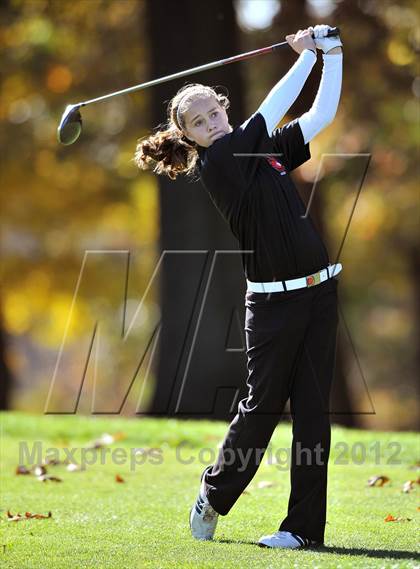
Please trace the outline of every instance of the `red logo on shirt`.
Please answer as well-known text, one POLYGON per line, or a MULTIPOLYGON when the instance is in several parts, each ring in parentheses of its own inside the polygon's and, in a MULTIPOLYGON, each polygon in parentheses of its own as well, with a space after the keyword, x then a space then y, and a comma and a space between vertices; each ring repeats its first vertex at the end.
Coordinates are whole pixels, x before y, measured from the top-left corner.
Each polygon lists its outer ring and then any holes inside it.
POLYGON ((286 174, 286 170, 284 166, 278 161, 273 157, 269 156, 267 156, 267 160, 270 165, 275 169, 281 173, 281 175, 285 175, 286 174))

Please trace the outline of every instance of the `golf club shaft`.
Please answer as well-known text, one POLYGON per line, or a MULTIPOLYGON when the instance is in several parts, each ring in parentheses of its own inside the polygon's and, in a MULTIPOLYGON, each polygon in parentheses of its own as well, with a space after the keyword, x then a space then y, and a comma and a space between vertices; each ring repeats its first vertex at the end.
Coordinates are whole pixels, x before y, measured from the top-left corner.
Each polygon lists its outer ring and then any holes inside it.
MULTIPOLYGON (((87 106, 86 105, 105 100, 112 97, 133 92, 186 76, 192 74, 212 69, 221 66, 248 59, 257 56, 272 52, 283 46, 288 45, 287 40, 267 47, 258 49, 248 52, 199 66, 183 71, 172 74, 153 80, 124 89, 77 104, 77 107, 87 106)), ((329 30, 328 36, 334 36, 339 34, 339 28, 333 28, 329 30)))

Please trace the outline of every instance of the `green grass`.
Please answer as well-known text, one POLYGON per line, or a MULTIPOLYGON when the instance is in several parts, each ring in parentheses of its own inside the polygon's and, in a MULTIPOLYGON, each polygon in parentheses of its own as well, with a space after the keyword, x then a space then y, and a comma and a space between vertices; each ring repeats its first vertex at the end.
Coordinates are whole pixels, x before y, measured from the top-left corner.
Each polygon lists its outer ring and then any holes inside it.
MULTIPOLYGON (((334 427, 329 472, 326 546, 318 550, 285 551, 258 548, 255 543, 261 535, 275 531, 286 513, 289 485, 288 467, 263 462, 248 490, 238 501, 228 516, 220 517, 214 542, 197 542, 190 537, 188 523, 189 510, 197 494, 200 476, 205 464, 212 462, 211 452, 226 433, 226 424, 201 421, 70 416, 33 416, 20 413, 4 413, 2 417, 1 458, 0 564, 5 567, 28 568, 127 568, 283 568, 420 567, 415 554, 418 531, 418 488, 407 494, 401 492, 402 483, 419 475, 412 466, 418 459, 418 442, 414 433, 384 433, 350 430, 334 427), (126 436, 108 449, 159 448, 159 464, 153 464, 151 455, 143 464, 131 469, 129 463, 119 465, 112 462, 108 453, 105 464, 88 465, 84 471, 70 473, 61 465, 49 467, 49 473, 62 477, 63 483, 40 482, 32 476, 15 476, 15 469, 19 462, 19 442, 42 441, 44 453, 50 447, 82 447, 105 432, 114 433, 120 431, 126 436), (336 464, 342 449, 339 443, 347 444, 350 450, 358 442, 368 449, 366 460, 359 454, 345 464, 336 464), (52 513, 52 519, 9 522, 6 515, 8 508, 13 512, 52 513), (383 487, 367 487, 368 477, 385 474, 392 480, 383 487), (392 441, 401 446, 397 465, 387 464, 394 450, 392 441), (388 513, 412 520, 407 522, 383 522, 388 513), (192 464, 181 464, 175 452, 182 442, 181 459, 193 458, 192 464), (260 489, 256 486, 262 481, 272 481, 273 486, 260 489), (375 464, 374 443, 380 448, 379 464, 375 464), (210 449, 200 463, 199 454, 203 447, 210 449), (126 480, 120 485, 114 481, 117 472, 126 480)), ((290 445, 291 433, 290 424, 281 424, 272 438, 272 452, 290 445)))

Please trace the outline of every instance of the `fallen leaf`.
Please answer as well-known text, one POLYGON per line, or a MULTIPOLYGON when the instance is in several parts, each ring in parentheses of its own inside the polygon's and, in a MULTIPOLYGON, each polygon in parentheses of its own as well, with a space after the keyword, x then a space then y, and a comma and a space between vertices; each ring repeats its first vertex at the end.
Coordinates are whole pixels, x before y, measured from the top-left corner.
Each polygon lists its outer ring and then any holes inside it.
POLYGON ((38 476, 37 479, 42 482, 52 481, 55 482, 62 482, 62 479, 58 477, 46 474, 45 474, 38 476))
POLYGON ((116 482, 120 483, 124 483, 126 481, 118 474, 116 474, 115 479, 116 482))
POLYGON ((270 487, 274 486, 274 483, 269 481, 261 481, 257 483, 257 488, 261 489, 270 487))
POLYGON ((386 476, 380 475, 382 476, 374 476, 368 479, 368 486, 376 486, 381 487, 385 485, 386 483, 390 481, 390 479, 386 476))
POLYGON ((39 514, 33 514, 29 512, 26 512, 25 515, 27 518, 40 519, 47 519, 51 517, 52 517, 52 513, 50 512, 49 511, 47 515, 39 514))
POLYGON ((29 512, 26 512, 24 516, 19 513, 15 514, 12 514, 8 509, 7 514, 8 521, 22 521, 22 520, 34 518, 35 519, 47 519, 52 517, 52 513, 48 511, 48 515, 38 514, 33 514, 29 512))
POLYGON ((113 435, 114 441, 117 441, 122 440, 126 438, 126 434, 123 432, 119 431, 113 435))
POLYGON ((408 493, 414 489, 414 485, 419 482, 414 480, 410 480, 406 482, 405 482, 402 489, 402 492, 407 493, 408 493))
POLYGON ((47 470, 45 466, 41 465, 35 465, 32 470, 35 476, 39 477, 43 475, 47 474, 47 470))
POLYGON ((386 518, 383 520, 386 522, 399 522, 412 521, 412 519, 410 518, 395 517, 390 514, 388 514, 386 518))
POLYGON ((25 519, 25 517, 21 516, 19 513, 14 515, 13 515, 8 509, 7 514, 8 521, 19 521, 25 519))
POLYGON ((97 449, 112 444, 117 441, 126 438, 125 433, 121 432, 117 432, 116 434, 112 435, 108 433, 105 433, 88 445, 87 448, 92 448, 97 449))
POLYGON ((88 448, 92 448, 96 449, 104 447, 104 446, 112 444, 114 441, 114 437, 107 433, 103 433, 99 438, 95 440, 86 447, 88 448))
POLYGON ((31 472, 26 466, 22 465, 18 465, 15 472, 16 475, 30 475, 31 473, 31 472))
POLYGON ((74 472, 82 470, 80 469, 82 468, 78 465, 74 463, 69 463, 66 468, 69 472, 74 472))

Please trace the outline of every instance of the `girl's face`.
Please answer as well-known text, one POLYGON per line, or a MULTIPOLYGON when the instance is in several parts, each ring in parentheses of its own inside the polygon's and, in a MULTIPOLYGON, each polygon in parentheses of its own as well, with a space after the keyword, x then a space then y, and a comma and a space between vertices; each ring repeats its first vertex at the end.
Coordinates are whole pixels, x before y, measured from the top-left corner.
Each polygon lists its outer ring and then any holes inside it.
POLYGON ((228 117, 224 108, 222 108, 214 97, 210 96, 205 98, 201 97, 192 102, 188 110, 184 115, 185 128, 184 129, 185 136, 190 140, 203 147, 209 147, 216 139, 220 138, 233 130, 228 121, 228 117))

